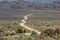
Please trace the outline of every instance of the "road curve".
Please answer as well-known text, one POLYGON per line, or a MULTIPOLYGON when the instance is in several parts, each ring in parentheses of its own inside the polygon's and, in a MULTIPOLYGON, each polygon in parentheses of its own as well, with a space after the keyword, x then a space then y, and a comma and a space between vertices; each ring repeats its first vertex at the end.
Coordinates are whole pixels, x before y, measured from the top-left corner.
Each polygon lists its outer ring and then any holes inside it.
POLYGON ((37 33, 37 35, 40 35, 42 33, 32 28, 30 28, 30 27, 25 25, 26 21, 28 18, 28 17, 32 15, 33 14, 29 14, 29 15, 24 16, 24 19, 22 19, 20 24, 19 25, 31 31, 33 31, 37 33))

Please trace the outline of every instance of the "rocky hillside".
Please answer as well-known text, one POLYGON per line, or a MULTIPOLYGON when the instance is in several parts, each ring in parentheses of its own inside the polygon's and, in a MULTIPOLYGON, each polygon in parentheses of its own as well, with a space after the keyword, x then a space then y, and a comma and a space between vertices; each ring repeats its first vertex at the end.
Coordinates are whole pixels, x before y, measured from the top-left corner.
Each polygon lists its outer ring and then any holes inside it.
POLYGON ((30 2, 22 0, 17 0, 19 1, 0 1, 0 9, 34 9, 38 10, 45 9, 55 9, 53 10, 57 9, 60 10, 60 2, 59 1, 55 1, 51 3, 47 3, 35 2, 30 2))

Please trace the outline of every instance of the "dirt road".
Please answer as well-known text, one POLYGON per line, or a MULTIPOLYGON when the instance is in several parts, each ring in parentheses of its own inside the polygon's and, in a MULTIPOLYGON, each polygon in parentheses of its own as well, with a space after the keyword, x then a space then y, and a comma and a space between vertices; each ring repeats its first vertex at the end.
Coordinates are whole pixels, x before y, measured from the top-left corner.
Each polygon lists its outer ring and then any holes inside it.
POLYGON ((36 35, 40 35, 42 33, 32 28, 30 28, 30 27, 25 25, 26 21, 28 18, 28 17, 32 15, 33 14, 30 14, 23 17, 25 18, 21 20, 20 26, 21 26, 31 31, 35 31, 34 32, 38 34, 36 35))

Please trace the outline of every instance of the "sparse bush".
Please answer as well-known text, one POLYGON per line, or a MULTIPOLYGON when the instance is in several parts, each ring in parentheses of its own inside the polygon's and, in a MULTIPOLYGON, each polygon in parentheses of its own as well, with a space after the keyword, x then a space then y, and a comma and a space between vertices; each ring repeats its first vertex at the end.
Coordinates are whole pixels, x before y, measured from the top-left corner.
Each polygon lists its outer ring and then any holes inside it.
POLYGON ((47 29, 41 32, 44 34, 50 36, 52 34, 52 30, 51 29, 47 29))
POLYGON ((34 40, 30 37, 25 40, 34 40))
POLYGON ((25 36, 27 37, 22 38, 22 40, 35 40, 35 38, 30 36, 25 36))
POLYGON ((1 40, 7 40, 7 37, 3 37, 3 39, 1 40))
POLYGON ((51 25, 46 25, 48 27, 51 25))
POLYGON ((17 33, 22 33, 22 29, 20 28, 18 28, 16 32, 17 33))
POLYGON ((0 39, 1 40, 3 40, 1 36, 0 39))
POLYGON ((56 34, 55 38, 56 40, 60 40, 60 35, 58 35, 56 34))

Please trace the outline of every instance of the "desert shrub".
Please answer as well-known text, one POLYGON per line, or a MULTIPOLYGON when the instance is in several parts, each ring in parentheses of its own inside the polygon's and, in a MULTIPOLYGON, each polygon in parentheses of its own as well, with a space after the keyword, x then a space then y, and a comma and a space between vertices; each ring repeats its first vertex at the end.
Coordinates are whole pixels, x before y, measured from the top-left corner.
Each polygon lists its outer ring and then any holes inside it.
POLYGON ((37 35, 37 33, 33 31, 32 31, 31 35, 37 35))
POLYGON ((60 40, 60 35, 56 35, 55 38, 56 40, 60 40))
POLYGON ((3 40, 2 36, 1 38, 0 36, 0 40, 3 40))
POLYGON ((3 37, 3 39, 1 40, 7 40, 7 37, 3 37))
POLYGON ((52 30, 48 29, 44 30, 43 29, 42 34, 44 34, 50 36, 52 34, 52 30))
POLYGON ((22 39, 23 40, 35 40, 35 38, 30 36, 27 36, 22 39))
POLYGON ((20 28, 19 27, 16 31, 16 33, 22 33, 22 29, 20 28))
POLYGON ((51 25, 46 25, 48 27, 51 25))
POLYGON ((34 40, 30 37, 25 40, 34 40))

